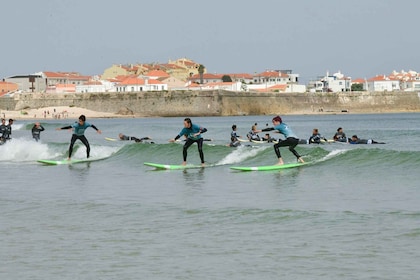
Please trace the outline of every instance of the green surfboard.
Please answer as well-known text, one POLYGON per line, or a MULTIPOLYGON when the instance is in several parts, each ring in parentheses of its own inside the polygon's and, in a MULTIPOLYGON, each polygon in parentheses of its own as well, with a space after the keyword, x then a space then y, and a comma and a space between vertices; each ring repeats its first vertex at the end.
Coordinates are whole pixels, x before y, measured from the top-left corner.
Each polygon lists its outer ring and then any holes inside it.
POLYGON ((204 167, 203 167, 200 165, 194 165, 188 164, 184 166, 185 165, 178 165, 160 164, 156 163, 144 162, 144 165, 152 167, 154 167, 157 169, 175 170, 186 169, 198 169, 200 168, 211 167, 215 165, 207 165, 204 167))
POLYGON ((242 171, 268 171, 284 169, 291 168, 299 167, 304 165, 309 164, 306 162, 304 163, 294 163, 279 165, 258 166, 250 167, 246 167, 234 166, 230 167, 230 169, 242 171))

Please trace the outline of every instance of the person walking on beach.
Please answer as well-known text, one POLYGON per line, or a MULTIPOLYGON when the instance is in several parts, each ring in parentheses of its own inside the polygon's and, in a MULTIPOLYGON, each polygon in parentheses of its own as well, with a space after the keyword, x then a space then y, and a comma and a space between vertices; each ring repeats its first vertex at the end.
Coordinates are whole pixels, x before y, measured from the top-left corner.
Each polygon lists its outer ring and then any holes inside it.
POLYGON ((73 131, 68 153, 68 160, 71 160, 71 158, 75 141, 79 139, 86 147, 87 157, 88 159, 90 156, 90 146, 88 141, 84 134, 86 128, 91 127, 97 131, 97 133, 101 134, 102 132, 97 127, 90 123, 86 122, 86 118, 85 115, 81 115, 78 120, 78 122, 76 122, 72 125, 63 127, 61 128, 57 128, 57 130, 72 129, 73 131))
POLYGON ((278 143, 274 144, 274 149, 278 159, 277 165, 283 165, 284 163, 279 148, 288 146, 290 151, 292 152, 300 163, 304 163, 304 161, 297 151, 295 149, 299 142, 299 139, 293 132, 287 124, 282 122, 281 116, 277 116, 272 119, 273 126, 275 127, 265 128, 261 131, 269 131, 276 130, 285 136, 285 140, 278 139, 278 143))
POLYGON ((198 146, 198 150, 201 162, 201 166, 205 166, 203 150, 202 149, 203 143, 203 139, 201 134, 206 132, 208 130, 207 129, 196 124, 193 124, 190 118, 185 118, 184 121, 184 127, 175 138, 169 140, 169 142, 174 142, 180 138, 180 137, 184 136, 188 137, 183 147, 183 161, 182 165, 186 166, 187 162, 187 151, 190 146, 194 143, 197 143, 198 146))
POLYGON ((38 142, 40 139, 40 135, 41 131, 44 131, 45 130, 43 126, 38 122, 36 122, 32 128, 32 130, 31 130, 33 138, 38 142))

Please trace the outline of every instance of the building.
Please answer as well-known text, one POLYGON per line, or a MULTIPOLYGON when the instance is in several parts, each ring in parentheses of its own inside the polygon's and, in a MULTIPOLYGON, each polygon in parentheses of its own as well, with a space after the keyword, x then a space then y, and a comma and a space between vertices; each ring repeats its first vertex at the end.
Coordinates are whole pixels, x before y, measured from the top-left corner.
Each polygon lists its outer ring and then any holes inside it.
POLYGON ((155 91, 167 91, 169 87, 165 84, 159 81, 154 79, 150 79, 146 77, 142 78, 131 76, 132 77, 127 77, 120 82, 115 85, 116 89, 116 92, 132 92, 155 91))
POLYGON ((8 82, 2 81, 0 81, 0 96, 4 96, 6 94, 10 94, 17 91, 18 89, 18 85, 15 83, 8 82))
POLYGON ((391 78, 385 75, 378 75, 374 77, 367 80, 364 88, 368 91, 398 91, 401 89, 400 86, 400 80, 399 80, 395 78, 391 78))
POLYGON ((42 73, 34 73, 36 74, 26 75, 20 75, 9 77, 4 79, 5 82, 16 84, 18 87, 17 91, 18 90, 22 92, 45 92, 45 91, 47 87, 46 80, 42 73))

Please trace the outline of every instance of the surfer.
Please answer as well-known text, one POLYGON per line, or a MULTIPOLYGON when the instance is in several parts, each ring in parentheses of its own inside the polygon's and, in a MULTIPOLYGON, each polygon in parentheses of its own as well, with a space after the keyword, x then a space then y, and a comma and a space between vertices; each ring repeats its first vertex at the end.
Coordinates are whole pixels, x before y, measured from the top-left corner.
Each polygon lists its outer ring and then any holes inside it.
POLYGON ((86 123, 86 119, 85 115, 81 115, 78 120, 78 122, 76 122, 72 125, 63 127, 62 128, 58 128, 55 130, 73 129, 73 132, 69 148, 68 156, 68 160, 71 160, 71 158, 75 141, 78 139, 86 146, 87 158, 91 157, 90 156, 90 146, 88 141, 84 134, 86 128, 91 127, 97 131, 97 133, 101 134, 101 130, 100 130, 95 126, 94 125, 87 122, 86 123))
POLYGON ((127 136, 121 133, 119 133, 119 139, 122 140, 126 141, 131 140, 132 140, 138 143, 139 142, 143 142, 145 140, 152 140, 151 138, 146 136, 146 137, 139 138, 131 136, 127 136))
POLYGON ((2 133, 1 137, 1 141, 4 143, 6 140, 10 140, 11 139, 12 129, 12 125, 14 121, 13 119, 9 119, 7 126, 5 123, 5 119, 2 119, 2 123, 0 127, 0 132, 2 133))
POLYGON ((353 135, 352 137, 348 139, 348 143, 351 144, 386 144, 383 142, 378 142, 372 139, 359 139, 357 135, 353 135))
POLYGON ((36 122, 32 128, 31 133, 32 131, 32 137, 37 141, 41 140, 40 139, 40 135, 41 131, 44 131, 45 130, 43 126, 38 122, 36 122))
POLYGON ((278 161, 277 165, 283 165, 284 163, 279 148, 288 146, 290 151, 292 152, 300 163, 304 163, 304 160, 302 158, 294 148, 298 145, 299 141, 299 139, 293 132, 287 124, 282 122, 281 116, 277 116, 272 119, 273 126, 275 127, 271 127, 262 129, 262 131, 269 131, 276 130, 285 136, 285 140, 278 139, 278 143, 274 144, 274 149, 276 154, 278 158, 278 161))
POLYGON ((271 137, 269 133, 266 133, 262 138, 261 140, 266 141, 268 142, 266 143, 271 143, 276 141, 276 139, 272 137, 271 137))
POLYGON ((309 139, 308 143, 311 144, 320 144, 323 140, 323 142, 327 142, 327 140, 324 136, 323 138, 319 132, 318 128, 314 128, 312 134, 309 139))
POLYGON ((234 141, 239 141, 239 139, 237 139, 242 137, 238 135, 237 132, 237 127, 234 123, 232 126, 231 138, 231 142, 233 137, 234 139, 234 141))
POLYGON ((6 131, 6 123, 5 125, 6 120, 3 118, 1 119, 0 132, 0 140, 3 144, 5 141, 5 140, 3 136, 5 131, 6 131))
POLYGON ((333 139, 334 141, 343 142, 347 142, 346 134, 344 132, 342 127, 340 127, 336 130, 338 131, 334 134, 333 139))
POLYGON ((196 124, 193 124, 190 118, 185 118, 184 121, 184 127, 175 138, 169 140, 169 142, 174 142, 180 138, 180 137, 184 136, 188 137, 183 147, 183 161, 182 165, 186 166, 187 160, 187 151, 190 146, 194 143, 197 143, 198 147, 198 151, 200 156, 201 162, 201 164, 204 168, 204 156, 202 148, 203 144, 203 139, 201 134, 206 132, 208 130, 207 129, 196 124))
POLYGON ((250 141, 252 140, 257 141, 261 141, 261 139, 259 135, 257 134, 259 133, 263 131, 264 130, 259 130, 257 129, 257 125, 255 124, 250 128, 252 129, 248 132, 247 137, 250 141))

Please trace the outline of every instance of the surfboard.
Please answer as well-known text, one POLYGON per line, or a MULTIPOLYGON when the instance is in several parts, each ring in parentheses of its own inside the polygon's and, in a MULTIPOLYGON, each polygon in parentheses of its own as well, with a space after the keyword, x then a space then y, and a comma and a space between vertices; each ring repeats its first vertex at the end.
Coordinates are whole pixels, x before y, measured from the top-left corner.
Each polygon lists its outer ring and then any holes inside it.
POLYGON ((110 141, 118 141, 118 139, 107 137, 105 137, 105 140, 110 141))
MULTIPOLYGON (((205 168, 200 165, 196 165, 188 164, 184 166, 185 165, 178 165, 160 164, 156 163, 144 162, 144 165, 152 167, 154 167, 157 169, 175 170, 186 169, 194 169, 205 168)), ((204 167, 211 167, 216 165, 207 165, 204 167)))
POLYGON ((291 168, 299 167, 305 165, 309 163, 307 162, 303 163, 294 163, 279 165, 258 166, 248 167, 234 166, 230 167, 230 169, 242 171, 268 171, 284 169, 291 168))
POLYGON ((87 158, 85 159, 76 159, 66 160, 68 159, 60 160, 55 160, 45 159, 37 160, 37 162, 42 163, 46 165, 67 165, 81 163, 96 161, 101 160, 106 158, 87 158))

